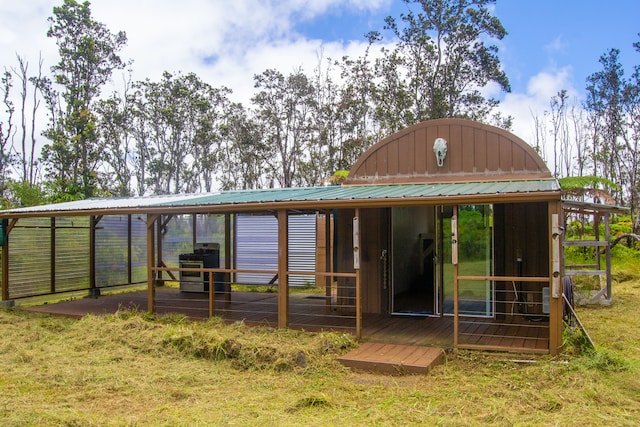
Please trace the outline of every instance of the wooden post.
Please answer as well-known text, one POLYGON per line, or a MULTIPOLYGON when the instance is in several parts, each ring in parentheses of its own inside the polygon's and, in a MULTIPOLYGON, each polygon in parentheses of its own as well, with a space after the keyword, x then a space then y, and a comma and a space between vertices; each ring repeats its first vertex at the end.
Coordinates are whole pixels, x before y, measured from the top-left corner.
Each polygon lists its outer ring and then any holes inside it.
MULTIPOLYGON (((226 212, 225 217, 225 239, 224 243, 225 247, 225 263, 224 268, 228 270, 231 269, 232 254, 231 227, 231 214, 226 212)), ((231 300, 231 275, 228 271, 224 273, 225 291, 225 300, 228 304, 231 300)))
POLYGON ((209 295, 209 316, 210 320, 214 316, 215 312, 215 282, 214 278, 216 273, 210 272, 208 277, 209 295))
MULTIPOLYGON (((605 249, 605 257, 606 279, 606 299, 611 301, 612 295, 612 290, 611 267, 611 249, 610 242, 611 244, 610 221, 610 216, 609 212, 604 213, 605 229, 605 240, 606 244, 605 249)), ((599 259, 599 246, 596 249, 599 259)))
POLYGON ((561 351, 562 345, 563 289, 562 291, 562 258, 560 254, 562 246, 562 238, 559 221, 562 216, 562 207, 561 202, 549 202, 548 207, 549 249, 549 353, 553 355, 557 354, 561 351))
POLYGON ((132 246, 133 248, 132 241, 132 216, 130 213, 127 217, 127 280, 129 285, 131 285, 133 281, 132 264, 132 246))
MULTIPOLYGON (((162 242, 163 228, 163 224, 162 215, 157 216, 156 225, 157 230, 156 234, 157 238, 156 241, 157 255, 156 262, 156 266, 161 266, 163 262, 163 247, 162 242)), ((159 285, 163 277, 162 271, 157 271, 155 277, 156 275, 156 282, 159 285)))
MULTIPOLYGON (((332 253, 333 246, 331 228, 331 211, 327 209, 324 212, 325 219, 324 226, 325 252, 324 256, 325 258, 325 273, 333 272, 333 258, 332 253)), ((325 276, 323 280, 325 288, 326 304, 329 309, 331 309, 332 301, 332 285, 334 278, 333 276, 325 276)))
POLYGON ((456 204, 453 208, 453 214, 451 224, 452 228, 451 232, 452 236, 451 240, 452 244, 452 256, 453 276, 454 310, 454 349, 457 353, 459 342, 459 304, 458 295, 459 291, 458 274, 458 228, 457 224, 458 214, 458 207, 456 204))
POLYGON ((2 301, 9 301, 9 229, 8 228, 2 231, 5 233, 2 246, 2 258, 1 262, 2 268, 2 275, 1 279, 2 281, 1 285, 2 301))
POLYGON ((52 294, 56 292, 56 217, 51 217, 50 223, 51 227, 50 234, 50 247, 51 251, 50 260, 50 291, 52 294))
POLYGON ((288 211, 281 209, 277 212, 278 218, 278 328, 286 328, 288 325, 288 270, 288 211))
POLYGON ((362 320, 361 287, 361 279, 360 256, 361 251, 360 244, 361 239, 360 232, 360 208, 356 208, 355 213, 353 235, 354 257, 354 267, 356 275, 355 281, 356 291, 355 299, 356 313, 356 340, 360 341, 362 334, 362 320))
POLYGON ((89 295, 95 297, 99 295, 96 285, 96 247, 95 249, 96 241, 96 227, 97 221, 95 216, 91 215, 89 218, 89 264, 89 295))
POLYGON ((148 313, 155 313, 155 273, 154 269, 155 265, 155 223, 158 219, 157 215, 148 214, 146 223, 147 229, 147 282, 148 288, 147 292, 148 302, 148 313))
POLYGON ((192 214, 192 246, 194 249, 197 242, 197 214, 193 213, 195 214, 192 214))

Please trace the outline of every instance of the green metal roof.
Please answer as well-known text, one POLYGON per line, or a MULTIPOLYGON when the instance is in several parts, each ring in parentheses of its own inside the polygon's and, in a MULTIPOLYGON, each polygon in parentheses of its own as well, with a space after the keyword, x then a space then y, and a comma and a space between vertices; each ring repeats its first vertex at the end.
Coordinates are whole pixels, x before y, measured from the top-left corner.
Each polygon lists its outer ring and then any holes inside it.
POLYGON ((478 197, 499 199, 503 200, 511 195, 535 195, 539 193, 559 193, 560 187, 555 179, 454 183, 438 183, 371 185, 355 185, 227 191, 215 193, 153 196, 126 198, 112 198, 92 199, 0 211, 0 217, 18 217, 22 216, 88 214, 94 212, 118 214, 142 210, 146 211, 181 210, 193 211, 203 207, 203 211, 215 211, 217 207, 224 207, 228 212, 230 206, 239 211, 246 209, 273 209, 280 205, 290 205, 296 208, 311 210, 318 207, 361 205, 377 201, 391 205, 410 200, 418 203, 422 201, 441 204, 445 204, 448 199, 463 196, 471 201, 478 197))
POLYGON ((317 187, 269 189, 234 191, 228 191, 212 194, 197 196, 187 199, 167 201, 161 206, 215 205, 296 202, 347 201, 382 199, 428 198, 443 198, 462 195, 466 196, 548 192, 555 192, 560 190, 559 184, 553 180, 502 181, 488 182, 415 184, 377 185, 352 185, 317 187))

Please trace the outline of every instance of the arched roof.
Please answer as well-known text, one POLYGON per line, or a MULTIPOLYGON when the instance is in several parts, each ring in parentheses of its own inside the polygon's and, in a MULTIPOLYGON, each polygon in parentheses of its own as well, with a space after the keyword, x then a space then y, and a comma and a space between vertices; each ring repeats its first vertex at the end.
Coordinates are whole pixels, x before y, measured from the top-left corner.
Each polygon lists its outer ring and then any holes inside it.
POLYGON ((420 123, 402 130, 382 140, 371 147, 361 156, 351 170, 345 184, 435 183, 440 182, 465 182, 542 179, 552 178, 547 166, 531 146, 516 136, 500 128, 464 119, 438 119, 420 123), (447 152, 442 166, 438 166, 433 144, 438 137, 447 141, 447 152))

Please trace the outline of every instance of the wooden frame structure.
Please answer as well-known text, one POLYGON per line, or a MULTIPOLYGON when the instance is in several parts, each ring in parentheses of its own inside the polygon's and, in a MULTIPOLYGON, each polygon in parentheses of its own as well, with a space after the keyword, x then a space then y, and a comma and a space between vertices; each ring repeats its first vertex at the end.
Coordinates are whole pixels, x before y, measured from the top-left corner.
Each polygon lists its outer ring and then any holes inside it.
MULTIPOLYGON (((300 273, 289 270, 288 217, 292 212, 329 212, 336 223, 332 227, 327 223, 324 236, 335 244, 326 251, 332 259, 321 272, 318 268, 309 275, 326 279, 327 298, 331 297, 330 286, 337 282, 337 311, 352 316, 357 339, 367 327, 366 319, 398 318, 389 308, 390 290, 395 284, 380 256, 390 250, 394 236, 389 233, 390 220, 397 208, 416 209, 435 213, 439 256, 448 251, 456 255, 457 248, 449 243, 447 235, 453 234, 457 241, 458 229, 444 230, 443 223, 449 224, 461 206, 490 206, 494 213, 490 224, 492 244, 490 273, 476 275, 459 272, 457 262, 434 264, 433 287, 441 302, 429 319, 450 317, 454 348, 545 352, 554 354, 560 351, 562 330, 561 249, 562 205, 559 186, 535 151, 522 140, 501 129, 461 119, 442 119, 417 124, 384 139, 365 152, 351 170, 348 179, 342 186, 299 189, 279 189, 184 196, 134 199, 129 201, 85 201, 0 212, 0 218, 8 220, 2 258, 2 299, 11 301, 10 254, 9 235, 18 222, 26 218, 51 218, 52 223, 60 216, 90 216, 90 276, 95 277, 95 229, 102 216, 121 215, 135 216, 146 223, 146 275, 148 310, 155 311, 156 288, 165 273, 174 278, 179 268, 168 268, 163 262, 162 229, 171 216, 189 214, 217 214, 225 216, 225 251, 232 249, 231 219, 235 213, 270 212, 278 217, 278 248, 277 285, 277 327, 289 327, 291 297, 288 275, 300 273), (492 305, 491 316, 465 316, 461 303, 460 286, 466 283, 490 284, 491 294, 484 303, 492 305), (449 314, 443 305, 443 282, 450 266, 453 309, 449 314), (530 312, 517 314, 507 309, 516 305, 536 310, 534 323, 530 312), (447 145, 446 155, 434 151, 435 140, 444 140, 447 145), (522 344, 533 335, 540 337, 543 343, 532 347, 522 344), (524 267, 516 258, 524 250, 528 261, 524 267), (504 337, 511 338, 512 345, 498 344, 504 337), (528 294, 528 300, 516 301, 521 294, 528 294)), ((230 262, 233 258, 228 252, 223 267, 207 271, 226 274, 227 282, 239 270, 230 262)), ((216 292, 209 292, 209 315, 215 315, 216 292)), ((89 291, 99 295, 94 279, 90 279, 89 291)))
POLYGON ((612 295, 611 250, 611 237, 610 218, 612 214, 627 214, 627 209, 619 207, 585 202, 564 200, 563 204, 564 212, 564 223, 568 224, 570 216, 579 216, 585 218, 590 218, 593 225, 594 239, 563 239, 563 248, 578 247, 592 250, 594 254, 594 263, 575 265, 566 265, 563 260, 564 270, 564 276, 572 277, 579 276, 596 276, 605 279, 605 285, 594 295, 589 297, 589 303, 595 303, 602 302, 606 304, 611 303, 612 295), (601 235, 599 226, 602 222, 604 229, 604 236, 601 235), (604 269, 602 264, 601 253, 605 256, 604 269))

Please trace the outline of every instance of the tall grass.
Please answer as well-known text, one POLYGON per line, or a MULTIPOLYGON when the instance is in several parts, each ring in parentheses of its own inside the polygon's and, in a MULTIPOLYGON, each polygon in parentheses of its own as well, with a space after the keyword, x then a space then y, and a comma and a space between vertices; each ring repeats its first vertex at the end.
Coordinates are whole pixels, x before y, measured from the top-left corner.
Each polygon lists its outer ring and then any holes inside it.
MULTIPOLYGON (((246 426, 263 425, 294 426, 501 425, 617 425, 637 425, 640 418, 640 316, 635 315, 640 304, 640 281, 637 277, 615 281, 612 305, 578 307, 579 315, 597 346, 592 350, 575 343, 579 351, 569 351, 558 357, 520 355, 462 351, 425 376, 387 376, 351 372, 337 363, 335 357, 356 345, 350 335, 247 327, 241 323, 226 326, 220 321, 192 322, 179 315, 159 317, 133 311, 122 311, 108 317, 87 316, 79 320, 29 314, 17 309, 0 309, 0 397, 0 424, 11 426, 246 426)), ((628 268, 617 264, 616 271, 628 268)))

